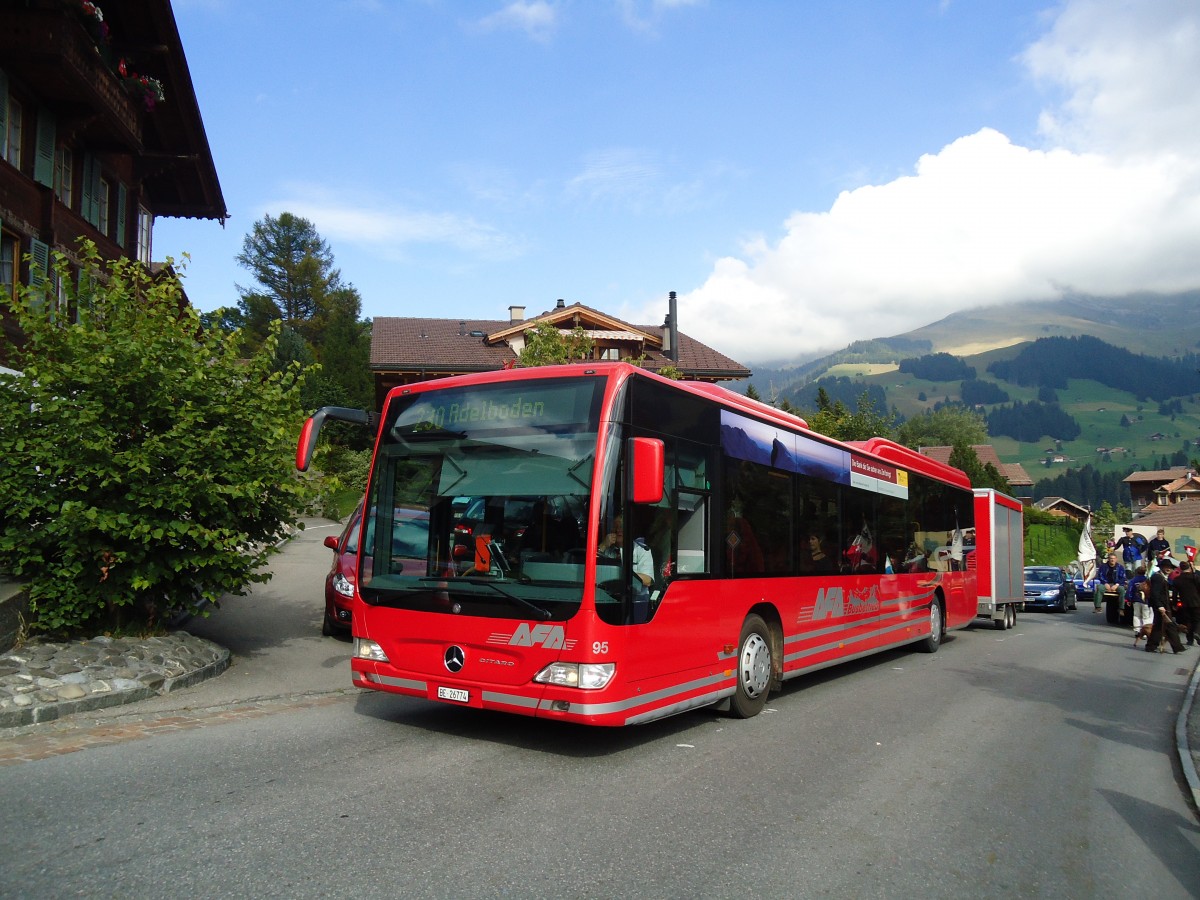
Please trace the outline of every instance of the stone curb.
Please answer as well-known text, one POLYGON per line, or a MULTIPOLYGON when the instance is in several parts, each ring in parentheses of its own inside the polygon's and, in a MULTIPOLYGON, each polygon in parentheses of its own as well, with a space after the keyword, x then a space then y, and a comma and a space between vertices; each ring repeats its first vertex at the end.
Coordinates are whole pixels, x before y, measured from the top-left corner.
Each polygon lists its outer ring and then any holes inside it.
MULTIPOLYGON (((1190 791, 1193 810, 1200 816, 1200 779, 1196 767, 1197 757, 1200 753, 1200 746, 1193 747, 1190 733, 1193 728, 1192 719, 1198 685, 1200 681, 1200 664, 1193 669, 1177 721, 1175 731, 1177 750, 1184 777, 1190 791)), ((1200 726, 1196 731, 1200 736, 1200 726)))
MULTIPOLYGON (((170 674, 176 666, 135 661, 132 665, 138 669, 134 678, 92 675, 90 681, 116 682, 102 691, 91 692, 81 697, 43 699, 25 706, 11 706, 0 708, 0 728, 11 728, 50 722, 64 716, 138 702, 179 689, 190 687, 223 673, 232 663, 228 649, 183 632, 177 632, 168 636, 166 641, 189 646, 192 651, 201 651, 211 659, 176 674, 170 674)), ((54 658, 69 661, 74 657, 76 645, 63 645, 54 658)), ((18 678, 33 675, 35 670, 27 669, 18 678)), ((0 660, 19 655, 23 651, 15 651, 0 660)), ((93 639, 92 643, 107 639, 93 639)))

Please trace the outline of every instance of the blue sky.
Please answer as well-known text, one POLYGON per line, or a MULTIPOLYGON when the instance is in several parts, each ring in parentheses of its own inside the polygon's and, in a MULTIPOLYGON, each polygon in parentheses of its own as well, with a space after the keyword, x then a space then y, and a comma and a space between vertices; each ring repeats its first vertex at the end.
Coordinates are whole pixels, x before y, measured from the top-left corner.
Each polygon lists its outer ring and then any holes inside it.
POLYGON ((350 0, 308 4, 277 0, 174 0, 173 6, 229 213, 228 223, 161 218, 155 225, 154 258, 190 256, 185 285, 197 308, 232 305, 253 279, 234 260, 256 220, 286 211, 307 217, 329 243, 343 278, 362 293, 364 314, 504 319, 514 303, 535 316, 563 297, 645 325, 662 322, 670 290, 678 291, 681 329, 750 366, 792 360, 861 339, 899 333, 972 306, 1083 293, 1184 290, 1200 287, 1200 9, 1195 0, 864 0, 350 0))

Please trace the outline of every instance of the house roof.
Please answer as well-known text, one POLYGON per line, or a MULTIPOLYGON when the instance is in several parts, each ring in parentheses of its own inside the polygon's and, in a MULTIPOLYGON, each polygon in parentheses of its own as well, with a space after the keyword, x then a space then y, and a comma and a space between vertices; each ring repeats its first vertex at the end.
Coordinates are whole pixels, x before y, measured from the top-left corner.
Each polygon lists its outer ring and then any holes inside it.
POLYGON ((644 367, 653 372, 670 364, 690 375, 716 379, 748 378, 752 372, 745 366, 682 332, 678 334, 678 362, 669 358, 662 352, 662 327, 631 324, 577 303, 523 321, 446 318, 374 317, 369 367, 375 372, 392 371, 469 372, 494 370, 515 362, 517 355, 506 341, 544 321, 560 324, 579 318, 582 326, 596 336, 640 341, 645 358, 644 367))
POLYGON ((1184 527, 1195 528, 1200 527, 1200 502, 1193 501, 1162 506, 1152 504, 1146 507, 1136 516, 1135 521, 1137 525, 1151 525, 1155 527, 1184 527))
POLYGON ((1146 482, 1168 482, 1186 475, 1189 469, 1185 466, 1162 470, 1135 471, 1123 479, 1124 483, 1146 482))
POLYGON ((1056 507, 1068 507, 1073 511, 1082 516, 1086 516, 1091 513, 1087 508, 1062 497, 1046 497, 1034 504, 1035 507, 1043 511, 1047 511, 1056 507))
POLYGON ((1173 481, 1159 486, 1155 488, 1155 493, 1174 493, 1182 491, 1194 492, 1195 491, 1200 491, 1200 479, 1197 479, 1194 473, 1189 471, 1186 475, 1173 481))
MULTIPOLYGON (((989 444, 971 445, 982 465, 992 464, 1008 481, 1012 487, 1032 486, 1034 482, 1020 463, 1005 463, 1000 460, 994 447, 989 444)), ((927 446, 919 448, 919 452, 943 463, 949 464, 949 459, 953 450, 953 446, 927 446)))

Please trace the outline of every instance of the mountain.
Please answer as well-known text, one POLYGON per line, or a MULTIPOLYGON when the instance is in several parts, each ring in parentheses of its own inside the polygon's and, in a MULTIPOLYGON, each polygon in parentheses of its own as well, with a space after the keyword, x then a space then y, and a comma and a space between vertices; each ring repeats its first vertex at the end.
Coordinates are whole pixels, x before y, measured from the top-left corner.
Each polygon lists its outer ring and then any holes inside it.
POLYGON ((958 312, 898 336, 853 343, 843 350, 790 369, 757 370, 751 381, 763 399, 785 398, 809 411, 803 386, 821 377, 849 378, 855 397, 868 388, 885 391, 887 407, 906 419, 946 402, 962 402, 962 379, 918 378, 912 369, 927 375, 938 370, 918 366, 899 372, 899 361, 939 353, 951 354, 976 370, 978 380, 996 386, 991 393, 1009 400, 977 406, 986 417, 1019 404, 1042 411, 1043 401, 1057 404, 1079 427, 1025 441, 994 435, 989 438, 1004 462, 1020 462, 1036 481, 1088 464, 1103 472, 1158 468, 1185 454, 1188 460, 1200 455, 1200 399, 1191 370, 1180 370, 1179 363, 1200 351, 1200 290, 1171 295, 1135 294, 1119 298, 1069 297, 1064 299, 986 307, 958 312), (1051 387, 1016 373, 1032 367, 1027 362, 991 367, 993 363, 1031 359, 1026 350, 1038 349, 1044 370, 1046 350, 1057 344, 1040 338, 1091 337, 1099 363, 1113 370, 1089 374, 1063 356, 1062 372, 1070 376, 1051 387), (1159 357, 1173 360, 1172 365, 1157 366, 1159 357))
MULTIPOLYGON (((994 305, 960 311, 900 335, 855 342, 840 351, 787 368, 758 368, 750 380, 762 397, 779 396, 790 389, 817 378, 836 367, 897 365, 902 359, 942 352, 962 357, 972 357, 1004 350, 1043 337, 1088 335, 1138 354, 1173 357, 1200 350, 1200 290, 1168 295, 1144 292, 1114 298, 1077 295, 1055 300, 994 305)), ((836 374, 852 374, 840 369, 836 374)))

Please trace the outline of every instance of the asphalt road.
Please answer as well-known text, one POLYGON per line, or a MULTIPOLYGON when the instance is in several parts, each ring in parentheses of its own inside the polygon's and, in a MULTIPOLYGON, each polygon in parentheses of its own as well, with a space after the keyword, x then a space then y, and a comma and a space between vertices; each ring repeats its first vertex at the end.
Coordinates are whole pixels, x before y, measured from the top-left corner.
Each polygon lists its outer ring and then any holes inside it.
POLYGON ((330 556, 311 529, 279 559, 280 577, 243 606, 230 602, 208 626, 244 628, 231 670, 213 682, 113 717, 152 726, 140 738, 0 769, 0 896, 538 897, 1188 897, 1200 895, 1200 832, 1174 760, 1172 731, 1194 658, 1134 652, 1125 634, 1088 613, 1024 615, 1012 632, 973 629, 953 635, 936 655, 894 652, 791 682, 757 719, 736 722, 705 711, 622 731, 568 727, 350 690, 346 643, 319 635, 319 582, 330 556), (263 700, 253 715, 218 715, 238 705, 238 689, 263 700), (152 733, 156 719, 200 726, 152 733))

